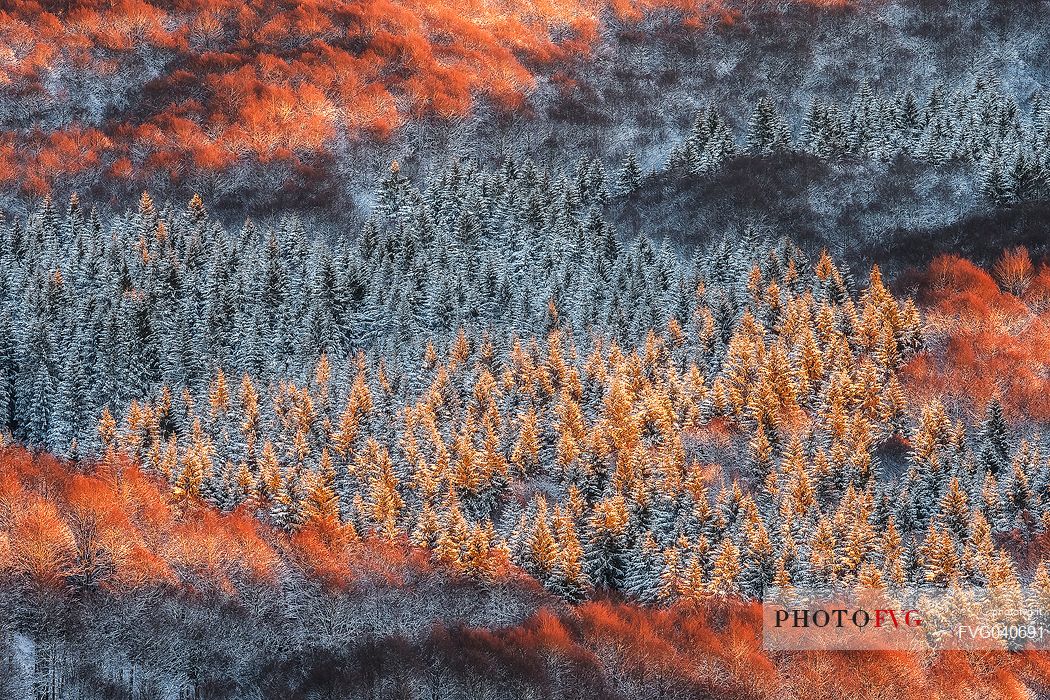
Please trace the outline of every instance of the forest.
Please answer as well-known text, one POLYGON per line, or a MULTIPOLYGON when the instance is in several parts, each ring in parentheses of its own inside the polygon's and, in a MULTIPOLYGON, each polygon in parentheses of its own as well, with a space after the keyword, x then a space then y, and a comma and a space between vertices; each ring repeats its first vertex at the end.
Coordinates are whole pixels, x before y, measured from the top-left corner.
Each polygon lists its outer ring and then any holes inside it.
MULTIPOLYGON (((457 163, 421 192, 393 165, 377 195, 377 211, 351 243, 336 244, 291 217, 270 229, 248 222, 232 231, 210 217, 200 197, 179 208, 142 196, 135 209, 106 222, 74 197, 60 214, 49 199, 30 219, 10 222, 0 242, 4 279, 1 401, 9 441, 52 453, 44 459, 10 447, 5 460, 3 570, 13 595, 37 613, 7 621, 12 660, 46 697, 66 697, 84 678, 71 662, 72 640, 48 640, 57 656, 40 658, 43 629, 23 626, 47 612, 71 623, 69 607, 103 596, 113 606, 190 594, 211 615, 254 635, 257 623, 225 619, 250 600, 277 606, 291 587, 320 597, 304 615, 352 636, 367 628, 384 645, 407 626, 413 640, 435 620, 493 630, 540 623, 529 615, 645 615, 719 604, 744 629, 757 623, 745 606, 772 586, 1031 586, 1050 601, 1045 545, 1050 519, 1050 450, 1037 427, 1046 417, 1047 353, 1041 340, 1050 273, 1023 248, 1008 249, 987 271, 959 257, 942 256, 889 287, 876 264, 857 280, 825 251, 812 259, 788 239, 766 240, 758 230, 710 249, 623 235, 602 212, 638 187, 638 167, 629 160, 613 179, 593 160, 564 175, 509 161, 495 172, 457 163), (428 590, 413 614, 399 596, 428 590)), ((163 673, 148 660, 88 665, 115 687, 147 698, 163 673)), ((208 697, 238 697, 183 669, 179 687, 208 697)), ((327 677, 303 683, 372 683, 327 677)), ((396 654, 372 647, 354 653, 396 654)))
POLYGON ((1050 663, 1036 645, 981 651, 780 651, 763 643, 763 602, 779 590, 1021 591, 1050 611, 1050 246, 1050 101, 1043 2, 938 4, 917 0, 467 2, 67 1, 3 4, 0 24, 0 697, 31 700, 515 698, 1038 698, 1050 695, 1050 663))

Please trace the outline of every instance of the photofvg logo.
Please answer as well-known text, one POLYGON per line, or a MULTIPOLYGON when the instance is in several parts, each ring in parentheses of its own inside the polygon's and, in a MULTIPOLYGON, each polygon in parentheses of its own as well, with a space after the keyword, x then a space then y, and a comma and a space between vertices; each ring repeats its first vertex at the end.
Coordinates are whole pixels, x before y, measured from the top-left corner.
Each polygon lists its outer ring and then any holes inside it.
POLYGON ((934 649, 988 650, 993 649, 1050 649, 1050 620, 1044 594, 1019 588, 984 588, 955 586, 951 588, 915 588, 892 591, 869 589, 836 590, 791 588, 768 590, 763 603, 763 646, 770 650, 895 650, 914 651, 934 649))
POLYGON ((923 623, 918 610, 913 609, 903 610, 888 608, 880 608, 872 610, 860 609, 851 609, 847 607, 827 609, 822 607, 815 610, 805 608, 783 609, 775 609, 775 627, 807 628, 812 627, 817 628, 832 627, 839 629, 850 627, 861 629, 871 626, 877 629, 888 627, 896 629, 902 626, 909 627, 919 627, 923 623))

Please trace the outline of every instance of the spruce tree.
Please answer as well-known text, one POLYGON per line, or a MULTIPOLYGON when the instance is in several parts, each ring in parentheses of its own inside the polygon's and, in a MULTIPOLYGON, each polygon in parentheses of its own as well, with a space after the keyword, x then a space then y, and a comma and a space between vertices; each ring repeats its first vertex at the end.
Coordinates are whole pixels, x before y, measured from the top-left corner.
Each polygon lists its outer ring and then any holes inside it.
POLYGON ((763 97, 759 101, 749 123, 747 138, 747 150, 754 155, 767 156, 790 148, 790 136, 787 124, 770 99, 763 97))
POLYGON ((1010 448, 1009 443, 1009 428, 1004 415, 1002 406, 996 398, 990 402, 987 409, 985 418, 980 428, 978 443, 975 450, 980 468, 996 476, 1005 471, 1009 465, 1010 448))
POLYGON ((617 181, 617 188, 618 192, 621 196, 628 195, 638 190, 642 182, 642 172, 634 153, 630 152, 625 159, 621 168, 617 181))

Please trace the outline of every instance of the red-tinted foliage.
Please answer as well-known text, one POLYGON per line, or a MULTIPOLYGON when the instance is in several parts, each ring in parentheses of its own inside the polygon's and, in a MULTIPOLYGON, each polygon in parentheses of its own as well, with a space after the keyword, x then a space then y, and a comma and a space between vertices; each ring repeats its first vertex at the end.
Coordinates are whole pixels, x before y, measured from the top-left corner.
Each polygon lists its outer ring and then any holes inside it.
MULTIPOLYGON (((746 698, 804 697, 822 699, 923 696, 946 698, 967 697, 1024 698, 1026 686, 1045 689, 1050 681, 1050 664, 1044 654, 947 653, 923 656, 893 652, 821 652, 770 654, 761 647, 761 612, 757 605, 712 597, 705 605, 684 604, 650 610, 629 604, 595 601, 558 610, 542 608, 520 625, 504 629, 436 629, 431 642, 460 664, 539 680, 571 669, 573 676, 597 686, 659 690, 664 696, 746 698)), ((58 590, 71 582, 102 586, 117 594, 138 586, 186 587, 215 594, 235 595, 243 584, 272 585, 284 566, 296 566, 339 589, 367 575, 394 586, 429 568, 418 551, 399 541, 359 541, 351 532, 331 526, 308 525, 291 537, 281 536, 242 514, 223 514, 196 505, 184 514, 168 503, 163 486, 126 462, 83 473, 53 458, 6 446, 0 449, 0 576, 58 590)))
POLYGON ((363 579, 400 586, 406 577, 429 571, 427 555, 400 542, 363 540, 342 528, 308 525, 292 535, 274 531, 242 512, 224 514, 203 505, 177 506, 165 485, 129 463, 99 466, 86 474, 50 456, 32 454, 20 448, 0 447, 0 577, 55 588, 76 585, 98 586, 119 592, 145 586, 179 586, 234 595, 243 585, 274 585, 288 567, 296 567, 331 588, 345 588, 363 579))
MULTIPOLYGON (((630 23, 659 8, 692 26, 727 15, 720 0, 525 0, 520 2, 403 0, 333 0, 238 2, 231 0, 88 0, 48 3, 15 0, 0 10, 0 97, 19 102, 24 123, 0 132, 0 182, 37 196, 46 193, 55 181, 74 186, 94 183, 93 175, 104 170, 118 183, 148 186, 159 178, 177 183, 244 164, 309 160, 365 136, 386 137, 407 119, 427 115, 450 117, 467 114, 478 95, 505 109, 517 109, 536 84, 535 71, 585 54, 598 36, 600 16, 630 23), (47 134, 33 125, 53 122, 58 114, 66 114, 62 127, 47 134)), ((842 5, 841 0, 808 0, 816 6, 842 5)))
POLYGON ((489 630, 466 630, 455 637, 458 652, 469 645, 470 658, 531 659, 553 656, 571 664, 577 675, 585 671, 595 672, 608 684, 630 693, 631 688, 661 691, 663 697, 781 698, 796 697, 818 700, 919 697, 953 698, 968 697, 1025 698, 1024 684, 1045 689, 1050 671, 1045 655, 1038 653, 951 652, 921 655, 904 652, 804 652, 771 654, 761 648, 761 615, 757 607, 729 600, 713 600, 706 606, 681 605, 667 609, 648 609, 626 604, 591 602, 560 613, 542 609, 520 626, 494 633, 489 630))
POLYGON ((912 360, 904 372, 911 391, 923 398, 944 398, 967 411, 978 415, 992 398, 999 398, 1012 418, 1026 417, 1040 421, 1050 420, 1050 316, 1046 302, 1050 297, 1050 274, 1044 266, 1030 281, 1026 272, 1017 272, 1017 259, 1028 258, 1012 251, 997 268, 997 275, 1013 290, 1022 293, 1020 298, 999 286, 992 275, 969 262, 954 256, 942 256, 933 261, 920 282, 918 299, 923 308, 929 349, 912 360))

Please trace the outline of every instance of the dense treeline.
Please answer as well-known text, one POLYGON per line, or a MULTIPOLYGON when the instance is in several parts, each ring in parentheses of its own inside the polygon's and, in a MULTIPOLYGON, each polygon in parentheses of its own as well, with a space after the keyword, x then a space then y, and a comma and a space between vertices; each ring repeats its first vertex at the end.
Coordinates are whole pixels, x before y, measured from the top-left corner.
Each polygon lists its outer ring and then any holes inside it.
MULTIPOLYGON (((449 339, 459 327, 490 328, 501 334, 541 335, 563 321, 582 337, 608 326, 624 339, 638 340, 673 316, 685 324, 696 304, 697 261, 680 259, 668 242, 659 246, 644 236, 627 243, 605 222, 600 208, 611 188, 599 163, 590 162, 572 178, 557 178, 530 165, 509 163, 496 174, 456 165, 422 195, 393 167, 381 191, 380 213, 352 240, 308 231, 293 218, 262 231, 250 221, 233 233, 209 218, 199 197, 183 212, 168 206, 159 209, 144 195, 137 210, 104 225, 74 197, 62 215, 48 202, 27 222, 15 221, 4 227, 2 253, 8 346, 4 351, 2 403, 17 438, 65 453, 75 439, 96 446, 95 422, 103 406, 117 407, 165 385, 205 389, 219 366, 235 377, 247 372, 262 382, 306 378, 322 355, 341 362, 363 350, 375 355, 389 351, 388 362, 415 361, 428 340, 449 339)), ((711 288, 724 343, 743 303, 740 263, 726 246, 712 263, 729 286, 711 288)))
POLYGON ((277 2, 73 0, 7 3, 0 13, 0 696, 55 699, 640 698, 1037 697, 1050 691, 1045 654, 770 654, 761 650, 758 604, 773 587, 992 589, 1003 604, 1019 603, 1022 587, 1050 610, 1050 340, 1050 277, 1042 214, 1050 201, 1050 109, 1044 3, 811 0, 616 0, 461 4, 406 0, 277 2), (907 240, 925 243, 907 271, 898 250, 907 240), (116 214, 114 206, 144 189, 135 206, 116 214))
POLYGON ((1041 227, 1047 205, 1047 107, 1044 95, 1036 85, 1017 91, 1005 88, 1000 79, 989 74, 951 84, 929 85, 915 93, 911 85, 900 91, 882 81, 862 84, 851 95, 833 92, 811 94, 770 92, 737 110, 714 100, 701 108, 684 138, 659 158, 634 195, 610 208, 612 222, 703 246, 715 244, 721 232, 752 226, 781 231, 782 222, 789 222, 792 239, 811 250, 832 249, 838 262, 862 268, 877 260, 892 278, 909 266, 925 266, 941 253, 957 254, 990 266, 1003 247, 1026 244, 1037 256, 1047 253, 1041 227))
POLYGON ((748 122, 743 139, 735 135, 725 117, 713 106, 698 116, 686 141, 672 152, 667 167, 702 175, 717 171, 728 159, 739 154, 766 157, 796 150, 827 161, 860 160, 885 163, 908 157, 928 166, 943 167, 955 164, 967 165, 974 182, 973 191, 997 207, 1046 198, 1050 192, 1050 103, 1039 90, 1023 106, 1002 91, 995 78, 977 78, 973 84, 948 93, 943 85, 935 87, 923 101, 910 91, 882 97, 866 82, 849 103, 815 98, 800 119, 799 135, 794 139, 788 121, 769 99, 760 100, 748 122))
MULTIPOLYGON (((351 541, 326 528, 303 528, 292 535, 274 532, 242 514, 223 514, 205 506, 186 508, 170 501, 168 487, 122 459, 101 465, 62 463, 49 456, 34 456, 20 448, 6 447, 0 450, 0 628, 0 695, 6 698, 187 698, 254 697, 302 697, 299 683, 351 683, 354 671, 323 670, 338 658, 348 663, 428 642, 434 625, 492 627, 520 624, 550 598, 537 594, 536 586, 507 570, 488 584, 465 584, 437 575, 423 557, 386 541, 351 541)), ((391 675, 380 667, 363 673, 362 683, 388 683, 368 675, 391 675)))
MULTIPOLYGON (((487 160, 510 152, 565 164, 585 152, 618 161, 631 149, 651 171, 689 128, 693 111, 708 101, 724 106, 728 120, 741 127, 760 96, 769 97, 791 116, 797 134, 806 106, 815 99, 842 102, 865 77, 882 93, 933 88, 933 75, 954 91, 977 69, 1003 77, 1006 92, 1023 105, 1047 78, 1046 37, 1036 30, 1047 20, 1042 3, 1000 4, 974 0, 938 6, 916 0, 879 3, 806 0, 784 3, 729 1, 685 4, 671 1, 528 3, 511 8, 473 7, 452 13, 444 4, 405 2, 280 4, 122 2, 10 3, 0 18, 0 175, 5 207, 17 210, 44 194, 76 191, 113 202, 144 189, 167 194, 202 192, 216 209, 241 213, 283 207, 349 215, 354 203, 367 205, 376 170, 395 156, 428 176, 450 152, 487 160)), ((937 203, 952 217, 966 212, 950 199, 937 203)), ((909 185, 927 190, 929 175, 909 185)))
MULTIPOLYGON (((611 26, 644 27, 648 18, 694 27, 740 16, 734 3, 684 3, 673 0, 631 0, 624 2, 527 2, 501 8, 481 1, 466 6, 408 0, 358 2, 244 3, 208 0, 179 3, 135 1, 114 3, 90 0, 59 3, 10 2, 0 16, 0 183, 34 197, 44 195, 54 186, 118 190, 128 187, 188 186, 233 198, 243 196, 263 203, 340 192, 340 181, 369 159, 361 144, 381 142, 412 121, 449 123, 470 116, 478 103, 502 116, 523 107, 527 98, 551 74, 585 56, 611 26)), ((823 6, 822 0, 804 0, 806 6, 823 6)))
POLYGON ((4 404, 14 438, 64 454, 127 455, 170 482, 175 502, 243 510, 288 531, 320 522, 348 537, 410 542, 455 576, 486 581, 510 563, 570 601, 608 590, 654 603, 719 594, 758 596, 774 582, 888 585, 1050 581, 1039 559, 1050 509, 1046 445, 1037 435, 1015 436, 995 399, 984 417, 948 412, 936 398, 913 401, 899 372, 924 345, 924 319, 913 301, 892 295, 875 267, 864 284, 853 284, 826 253, 812 262, 790 242, 760 243, 756 234, 703 253, 618 234, 603 218, 602 202, 633 187, 638 173, 629 162, 613 179, 593 160, 564 177, 510 161, 495 173, 456 164, 421 193, 394 166, 383 184, 377 214, 353 242, 308 234, 293 219, 264 232, 250 222, 232 234, 210 218, 198 198, 184 211, 156 207, 148 196, 106 230, 74 199, 61 217, 49 203, 27 223, 7 226, 0 251, 5 272, 4 321, 12 332, 3 365, 4 404))
POLYGON ((122 459, 104 465, 70 464, 7 446, 0 453, 0 695, 11 698, 116 700, 370 697, 379 698, 629 698, 652 694, 681 698, 876 698, 922 691, 943 698, 961 697, 960 688, 1006 699, 1045 691, 1050 680, 1045 655, 1034 653, 917 655, 826 652, 770 655, 761 649, 757 609, 730 599, 712 598, 653 609, 605 600, 571 606, 545 595, 521 575, 502 575, 488 582, 453 581, 407 549, 379 539, 352 541, 323 526, 307 525, 292 535, 267 528, 240 514, 223 514, 200 504, 184 509, 166 498, 167 486, 122 459))

